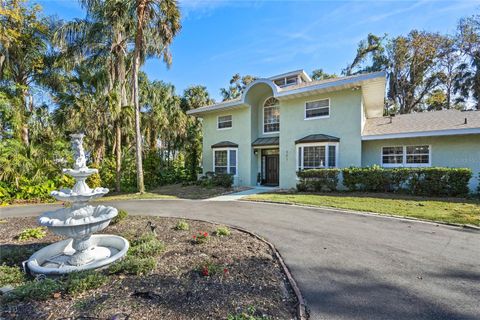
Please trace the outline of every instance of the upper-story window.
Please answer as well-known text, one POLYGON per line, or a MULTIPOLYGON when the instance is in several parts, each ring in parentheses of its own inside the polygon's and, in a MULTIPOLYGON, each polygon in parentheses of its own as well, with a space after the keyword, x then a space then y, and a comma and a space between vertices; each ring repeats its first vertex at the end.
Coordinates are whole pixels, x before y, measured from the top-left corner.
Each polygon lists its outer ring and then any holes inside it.
POLYGON ((280 128, 280 116, 279 101, 273 97, 269 97, 265 102, 263 108, 263 133, 274 133, 279 132, 280 128))
POLYGON ((305 119, 309 119, 324 118, 329 117, 330 105, 330 99, 323 99, 321 100, 314 101, 308 102, 306 102, 305 107, 305 119))
POLYGON ((217 129, 228 129, 232 128, 232 115, 226 115, 224 116, 219 116, 217 119, 217 129))
POLYGON ((277 79, 274 80, 274 82, 277 86, 282 87, 287 86, 294 85, 298 83, 298 76, 295 75, 295 76, 286 77, 277 79))

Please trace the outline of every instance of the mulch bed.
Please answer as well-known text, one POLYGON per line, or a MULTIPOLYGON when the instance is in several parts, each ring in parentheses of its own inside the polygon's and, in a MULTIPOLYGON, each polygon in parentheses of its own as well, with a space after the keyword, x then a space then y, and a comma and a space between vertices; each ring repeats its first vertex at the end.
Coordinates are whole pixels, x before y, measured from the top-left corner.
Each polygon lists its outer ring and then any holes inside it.
MULTIPOLYGON (((144 276, 116 275, 109 276, 109 282, 101 287, 75 296, 65 294, 45 301, 34 301, 1 303, 1 319, 180 319, 225 319, 229 316, 243 312, 252 306, 256 308, 256 316, 267 316, 271 319, 294 319, 297 300, 275 255, 267 244, 243 232, 232 230, 231 236, 219 237, 212 235, 217 225, 189 220, 190 231, 178 231, 173 229, 179 219, 154 217, 129 217, 118 224, 109 226, 103 233, 119 234, 130 238, 148 231, 146 222, 151 221, 156 227, 156 236, 166 244, 166 251, 157 258, 158 265, 155 271, 144 276), (222 266, 223 270, 217 274, 204 277, 198 269, 207 262, 222 266), (191 237, 199 231, 205 231, 211 234, 209 241, 203 244, 194 244, 191 237)), ((35 218, 5 218, 0 225, 0 258, 2 248, 14 246, 26 255, 38 248, 61 239, 50 232, 42 239, 37 240, 19 241, 14 238, 24 229, 38 226, 35 218)))

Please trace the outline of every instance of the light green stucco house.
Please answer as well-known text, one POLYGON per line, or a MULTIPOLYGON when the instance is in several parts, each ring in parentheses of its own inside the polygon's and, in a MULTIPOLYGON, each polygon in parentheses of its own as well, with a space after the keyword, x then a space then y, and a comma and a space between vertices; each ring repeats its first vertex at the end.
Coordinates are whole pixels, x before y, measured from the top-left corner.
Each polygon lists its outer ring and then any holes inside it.
POLYGON ((248 86, 239 98, 189 111, 189 114, 202 118, 203 128, 203 171, 225 172, 233 174, 236 185, 253 186, 258 184, 288 188, 295 187, 297 182, 296 173, 299 169, 379 165, 386 167, 402 166, 406 167, 423 166, 465 167, 473 169, 474 175, 470 182, 471 189, 475 190, 480 169, 480 111, 439 111, 383 117, 386 79, 384 72, 364 74, 318 81, 313 81, 302 69, 268 78, 257 79, 248 86))

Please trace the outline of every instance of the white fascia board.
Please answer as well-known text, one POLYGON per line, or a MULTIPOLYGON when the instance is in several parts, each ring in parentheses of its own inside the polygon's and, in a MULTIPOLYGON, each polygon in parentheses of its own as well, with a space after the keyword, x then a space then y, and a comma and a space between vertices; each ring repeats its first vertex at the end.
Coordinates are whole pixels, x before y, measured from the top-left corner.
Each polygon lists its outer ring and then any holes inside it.
POLYGON ((278 98, 285 97, 291 95, 300 94, 312 91, 316 91, 326 89, 337 87, 342 87, 350 85, 360 84, 365 81, 371 80, 377 78, 384 78, 387 74, 383 71, 372 73, 369 74, 361 75, 357 77, 353 77, 325 83, 321 83, 316 85, 307 86, 291 90, 288 90, 288 87, 280 89, 276 97, 278 98))
POLYGON ((437 136, 465 135, 472 134, 480 134, 480 128, 470 128, 466 129, 455 129, 443 130, 427 131, 411 132, 390 134, 374 135, 362 135, 362 141, 381 140, 391 139, 410 138, 422 137, 437 136))
POLYGON ((187 112, 188 115, 194 115, 211 112, 219 110, 228 109, 239 107, 248 106, 240 100, 236 101, 233 101, 226 103, 214 105, 207 107, 189 110, 187 112))

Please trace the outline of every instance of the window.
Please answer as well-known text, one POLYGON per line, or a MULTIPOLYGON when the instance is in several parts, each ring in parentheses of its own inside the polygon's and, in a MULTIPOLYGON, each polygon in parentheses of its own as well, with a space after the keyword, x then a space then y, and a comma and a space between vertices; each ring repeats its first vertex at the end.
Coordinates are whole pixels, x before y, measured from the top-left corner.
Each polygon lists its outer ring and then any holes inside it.
POLYGON ((338 144, 324 143, 320 143, 318 144, 298 145, 297 160, 297 169, 300 170, 337 167, 337 150, 338 144))
POLYGON ((214 167, 213 169, 215 173, 226 173, 231 174, 237 176, 237 148, 226 148, 224 149, 218 149, 214 150, 214 167))
POLYGON ((295 75, 296 76, 292 76, 281 78, 279 78, 272 81, 277 85, 277 86, 282 87, 294 85, 298 83, 299 81, 299 76, 295 75))
POLYGON ((429 148, 428 144, 423 146, 407 146, 406 149, 406 163, 409 164, 429 164, 430 160, 430 155, 429 148))
POLYGON ((330 99, 324 99, 310 102, 306 102, 305 107, 305 119, 321 118, 330 116, 329 115, 330 103, 330 99))
POLYGON ((294 77, 290 77, 286 78, 286 83, 287 87, 289 85, 293 85, 297 84, 298 78, 297 76, 292 76, 294 77))
POLYGON ((279 101, 271 96, 265 101, 264 106, 264 124, 263 133, 272 133, 279 132, 280 128, 280 118, 279 101))
POLYGON ((413 166, 430 166, 430 145, 419 145, 417 146, 390 146, 382 148, 382 165, 386 167, 413 166))
POLYGON ((399 147, 383 147, 382 154, 382 163, 385 164, 402 164, 403 162, 403 147, 401 146, 399 147))
POLYGON ((219 116, 217 119, 217 129, 227 129, 232 128, 232 115, 227 115, 225 116, 219 116))

